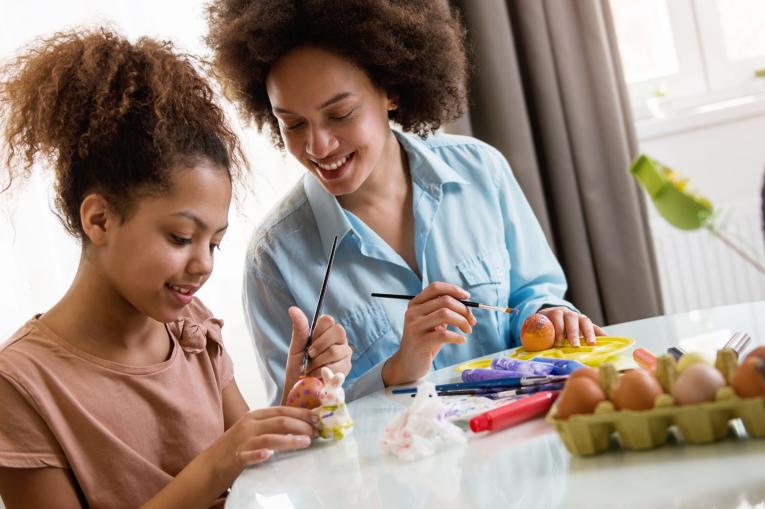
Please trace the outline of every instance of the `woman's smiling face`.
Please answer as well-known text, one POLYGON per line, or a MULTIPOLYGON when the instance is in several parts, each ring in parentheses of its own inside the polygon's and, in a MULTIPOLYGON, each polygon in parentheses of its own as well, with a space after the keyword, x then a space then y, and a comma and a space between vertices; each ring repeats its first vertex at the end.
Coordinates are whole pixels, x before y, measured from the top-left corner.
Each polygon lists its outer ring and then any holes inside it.
POLYGON ((278 60, 269 73, 266 84, 273 113, 278 120, 281 134, 290 153, 315 175, 326 191, 335 196, 348 195, 358 190, 383 159, 390 132, 388 117, 391 101, 386 92, 375 86, 364 71, 345 58, 323 49, 305 46, 296 48, 278 60))

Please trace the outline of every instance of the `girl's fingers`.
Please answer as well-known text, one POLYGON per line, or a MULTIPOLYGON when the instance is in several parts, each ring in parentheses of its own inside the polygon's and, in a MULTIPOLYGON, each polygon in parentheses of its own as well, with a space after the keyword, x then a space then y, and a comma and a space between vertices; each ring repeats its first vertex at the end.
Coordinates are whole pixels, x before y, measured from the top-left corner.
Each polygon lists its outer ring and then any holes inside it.
POLYGON ((256 449, 254 450, 244 450, 236 452, 238 463, 242 468, 264 462, 271 458, 274 453, 273 449, 256 449))
POLYGON ((314 414, 309 409, 284 406, 274 406, 253 410, 247 413, 247 417, 248 417, 254 420, 263 420, 275 417, 286 417, 312 423, 314 414))
POLYGON ((308 350, 311 359, 315 359, 324 351, 334 345, 338 345, 347 344, 347 335, 345 329, 339 324, 335 323, 334 322, 320 334, 316 333, 314 335, 314 339, 308 350))
POLYGON ((336 323, 333 317, 329 315, 321 315, 317 320, 316 324, 314 328, 313 336, 312 340, 315 342, 317 337, 318 338, 321 336, 331 327, 336 323))
POLYGON ((257 421, 252 428, 246 428, 252 436, 257 436, 271 434, 282 434, 305 435, 311 436, 315 434, 315 424, 310 420, 304 420, 283 416, 277 416, 257 421))
POLYGON ((352 350, 346 343, 341 345, 333 345, 321 352, 316 356, 312 356, 312 360, 310 364, 311 370, 312 372, 324 366, 329 367, 330 364, 338 363, 345 359, 349 359, 352 355, 352 350))
POLYGON ((253 456, 259 463, 270 457, 270 454, 262 452, 264 449, 272 451, 279 450, 290 450, 306 448, 311 445, 311 436, 302 434, 265 434, 246 440, 237 453, 237 455, 241 463, 253 456), (267 454, 269 456, 264 458, 267 454))
POLYGON ((596 336, 608 336, 608 333, 603 329, 600 326, 593 324, 594 332, 596 336))

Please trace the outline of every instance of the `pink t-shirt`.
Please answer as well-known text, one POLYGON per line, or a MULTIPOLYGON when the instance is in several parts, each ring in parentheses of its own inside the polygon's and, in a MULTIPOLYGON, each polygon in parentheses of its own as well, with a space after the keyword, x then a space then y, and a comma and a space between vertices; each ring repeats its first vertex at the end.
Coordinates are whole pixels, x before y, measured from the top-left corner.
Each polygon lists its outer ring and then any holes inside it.
POLYGON ((212 318, 209 311, 196 299, 188 306, 185 319, 166 325, 172 345, 172 351, 167 361, 144 367, 127 366, 99 358, 82 351, 58 336, 36 317, 30 320, 0 348, 0 467, 21 468, 55 467, 69 469, 91 508, 136 508, 157 493, 193 459, 223 433, 222 391, 233 379, 232 361, 224 349, 221 337, 222 321, 212 318))

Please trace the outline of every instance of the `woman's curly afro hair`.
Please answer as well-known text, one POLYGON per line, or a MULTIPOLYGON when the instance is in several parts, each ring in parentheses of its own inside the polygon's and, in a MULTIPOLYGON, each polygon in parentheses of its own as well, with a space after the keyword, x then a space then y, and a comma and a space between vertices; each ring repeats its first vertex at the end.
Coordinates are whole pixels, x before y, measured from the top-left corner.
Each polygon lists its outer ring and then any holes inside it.
POLYGON ((237 103, 243 118, 254 121, 259 130, 268 127, 274 144, 281 148, 283 143, 266 91, 266 78, 273 64, 291 50, 300 46, 314 46, 342 55, 367 72, 372 82, 397 100, 398 108, 390 112, 391 118, 404 129, 424 137, 436 130, 442 123, 458 118, 463 112, 466 99, 467 66, 464 45, 464 32, 457 13, 445 0, 213 0, 208 9, 209 32, 207 42, 214 52, 214 64, 219 75, 223 78, 225 94, 237 103))
POLYGON ((213 91, 197 69, 199 62, 190 56, 177 54, 169 43, 143 38, 134 43, 106 29, 60 33, 41 41, 0 70, 0 117, 2 121, 2 143, 7 169, 2 175, 9 188, 16 176, 29 174, 38 156, 51 161, 55 172, 57 213, 67 230, 76 237, 84 239, 79 210, 82 200, 93 191, 102 194, 122 217, 127 218, 137 197, 169 190, 172 170, 180 166, 192 167, 205 159, 233 174, 243 167, 243 158, 236 136, 227 125, 222 109, 215 104, 213 91))

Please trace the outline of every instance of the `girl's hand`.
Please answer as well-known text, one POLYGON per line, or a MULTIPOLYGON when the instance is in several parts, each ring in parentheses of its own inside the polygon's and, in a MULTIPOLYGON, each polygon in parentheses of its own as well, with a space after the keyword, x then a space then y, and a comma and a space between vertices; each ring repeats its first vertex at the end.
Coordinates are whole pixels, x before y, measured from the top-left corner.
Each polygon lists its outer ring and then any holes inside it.
POLYGON ((598 326, 593 324, 589 318, 570 309, 565 307, 552 307, 539 310, 538 313, 544 315, 551 320, 555 328, 556 333, 554 346, 561 347, 566 340, 572 346, 576 347, 580 346, 579 338, 584 336, 586 345, 596 345, 596 336, 604 336, 607 334, 598 326))
MULTIPOLYGON (((329 315, 321 315, 317 321, 309 351, 310 360, 308 367, 308 375, 320 377, 320 371, 322 367, 327 367, 335 373, 341 372, 346 375, 350 372, 352 351, 348 343, 345 329, 329 315)), ((285 373, 285 385, 282 403, 285 402, 286 395, 302 374, 301 370, 305 348, 309 332, 309 324, 306 316, 299 308, 292 306, 288 311, 293 324, 292 335, 285 373)))
POLYGON ((458 300, 469 298, 469 293, 455 285, 442 282, 436 282, 431 284, 410 301, 405 314, 402 338, 400 348, 383 366, 382 375, 385 385, 393 385, 411 381, 424 376, 430 368, 435 357, 445 343, 461 344, 465 342, 465 336, 446 327, 452 326, 467 334, 472 333, 472 328, 477 322, 469 308, 458 300))
POLYGON ((307 409, 290 407, 272 407, 248 412, 242 417, 206 450, 202 454, 203 459, 211 466, 215 484, 224 488, 230 485, 245 467, 268 460, 275 450, 289 450, 307 448, 310 444, 312 438, 317 436, 318 416, 307 409))

